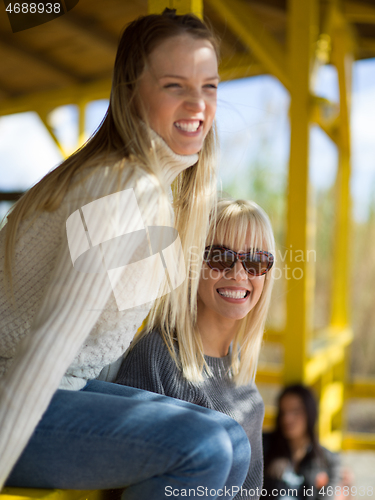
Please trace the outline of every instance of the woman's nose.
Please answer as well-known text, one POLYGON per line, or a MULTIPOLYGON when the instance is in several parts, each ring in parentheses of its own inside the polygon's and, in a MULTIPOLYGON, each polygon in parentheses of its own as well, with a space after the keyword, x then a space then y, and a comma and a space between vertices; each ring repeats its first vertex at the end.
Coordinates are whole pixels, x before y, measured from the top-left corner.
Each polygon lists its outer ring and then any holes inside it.
POLYGON ((248 279, 248 274, 244 268, 241 261, 237 259, 237 261, 233 267, 226 273, 227 277, 233 279, 233 278, 239 281, 248 279))
POLYGON ((205 101, 201 95, 197 94, 191 94, 186 98, 185 105, 186 109, 196 112, 199 111, 204 111, 206 107, 206 105, 205 101))

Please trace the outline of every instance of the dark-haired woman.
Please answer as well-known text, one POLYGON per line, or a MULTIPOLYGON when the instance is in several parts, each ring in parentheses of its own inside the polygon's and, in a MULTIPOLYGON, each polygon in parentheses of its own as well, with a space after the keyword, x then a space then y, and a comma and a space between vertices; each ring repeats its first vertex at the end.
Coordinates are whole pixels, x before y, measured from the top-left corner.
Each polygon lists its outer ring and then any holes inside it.
MULTIPOLYGON (((199 489, 200 497, 216 498, 221 488, 241 485, 248 469, 250 445, 242 428, 229 417, 188 404, 176 405, 174 400, 110 383, 117 371, 108 369, 106 381, 96 380, 100 372, 120 358, 151 308, 151 327, 154 314, 195 303, 198 280, 184 278, 200 274, 189 252, 203 252, 209 213, 215 193, 215 138, 212 126, 216 108, 216 90, 218 83, 216 41, 204 24, 193 15, 177 16, 172 10, 160 15, 150 15, 135 20, 124 31, 117 53, 109 107, 103 122, 87 144, 29 190, 16 205, 0 235, 0 485, 44 488, 101 489, 126 487, 123 499, 154 500, 199 489), (173 213, 169 192, 172 181, 174 185, 173 213)), ((168 315, 171 331, 177 318, 168 315)))
POLYGON ((276 424, 276 428, 273 433, 264 435, 264 487, 270 496, 277 498, 309 498, 316 499, 324 497, 334 498, 335 487, 339 481, 339 464, 338 455, 331 452, 319 444, 315 430, 317 415, 317 403, 310 389, 301 385, 293 385, 284 389, 279 397, 276 424))

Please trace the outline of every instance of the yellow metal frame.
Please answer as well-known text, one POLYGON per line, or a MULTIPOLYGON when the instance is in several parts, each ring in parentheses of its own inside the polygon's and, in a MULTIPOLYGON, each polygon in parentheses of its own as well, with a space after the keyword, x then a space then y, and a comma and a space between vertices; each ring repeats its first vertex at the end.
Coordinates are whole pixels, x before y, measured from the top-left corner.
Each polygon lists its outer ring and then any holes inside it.
POLYGON ((189 13, 193 13, 202 19, 203 15, 203 0, 148 0, 148 13, 151 14, 155 13, 157 14, 162 13, 165 8, 176 9, 177 13, 181 15, 189 13))
MULTIPOLYGON (((321 29, 319 22, 319 0, 288 0, 288 50, 282 50, 259 20, 248 4, 240 0, 207 0, 263 68, 281 81, 291 95, 290 118, 291 125, 287 233, 286 247, 305 256, 304 262, 296 262, 290 259, 287 263, 292 275, 294 270, 302 269, 302 278, 288 280, 286 326, 284 332, 266 332, 267 341, 284 343, 284 370, 272 366, 260 367, 256 378, 259 383, 285 384, 299 381, 315 387, 320 399, 319 429, 322 442, 333 449, 338 449, 343 444, 341 429, 334 427, 342 423, 342 411, 344 400, 348 395, 345 371, 346 351, 352 340, 348 310, 349 244, 351 204, 350 193, 350 94, 354 41, 351 28, 342 12, 342 3, 338 0, 327 1, 326 18, 321 29), (312 322, 315 279, 314 264, 307 258, 308 250, 314 248, 315 232, 314 210, 311 201, 309 183, 309 141, 310 125, 314 123, 318 124, 338 147, 339 161, 336 185, 335 257, 332 284, 331 320, 320 342, 320 348, 314 348, 314 335, 312 322), (338 76, 340 95, 340 103, 333 103, 314 94, 314 85, 319 67, 330 61, 336 66, 338 76)), ((249 56, 241 56, 249 63, 237 67, 236 76, 245 76, 252 63, 249 56)), ((273 416, 266 412, 266 422, 271 423, 273 416)), ((353 435, 346 445, 355 441, 353 435)))
POLYGON ((79 108, 79 132, 77 140, 77 147, 81 146, 86 139, 84 133, 84 110, 87 103, 96 100, 109 98, 111 86, 111 79, 103 80, 88 84, 76 85, 62 89, 44 92, 38 92, 28 96, 9 99, 2 102, 0 106, 0 117, 7 115, 31 111, 37 112, 42 121, 64 158, 71 152, 66 151, 56 136, 49 122, 48 114, 57 107, 76 103, 79 108))
POLYGON ((18 488, 5 488, 1 491, 0 498, 2 500, 34 500, 38 499, 43 500, 105 500, 105 493, 98 490, 93 491, 73 490, 60 490, 40 489, 18 488))
POLYGON ((272 341, 282 341, 284 348, 284 367, 282 372, 274 367, 260 369, 257 376, 257 382, 285 383, 302 382, 314 386, 318 393, 320 401, 320 415, 319 428, 322 442, 336 449, 340 447, 342 438, 340 430, 334 427, 334 422, 341 422, 341 415, 344 399, 346 349, 352 339, 348 315, 348 289, 349 249, 350 193, 349 187, 350 171, 350 84, 354 45, 351 30, 340 9, 342 5, 336 0, 331 0, 328 5, 326 18, 323 24, 324 32, 319 32, 319 0, 288 0, 288 44, 286 50, 282 50, 272 37, 264 28, 248 4, 240 0, 207 0, 258 61, 261 66, 280 80, 291 94, 290 116, 291 132, 290 147, 288 207, 286 248, 293 248, 294 253, 305 256, 304 262, 297 262, 291 258, 292 252, 288 252, 290 274, 299 273, 298 279, 288 280, 286 322, 285 331, 280 334, 269 332, 265 337, 272 341), (315 279, 314 263, 307 258, 309 250, 315 247, 315 223, 309 183, 309 143, 310 127, 311 123, 317 123, 339 148, 335 234, 335 260, 332 287, 332 303, 331 322, 324 335, 319 349, 313 349, 313 310, 315 279), (314 94, 314 85, 319 67, 331 60, 337 68, 340 91, 340 103, 332 103, 314 94))
POLYGON ((291 83, 290 125, 291 129, 287 213, 287 233, 286 248, 293 248, 294 253, 298 251, 304 258, 302 262, 297 262, 291 258, 294 254, 289 251, 287 264, 293 277, 298 267, 303 271, 301 279, 292 279, 288 281, 286 322, 284 342, 285 351, 284 366, 284 383, 290 383, 304 380, 308 352, 307 347, 311 337, 312 329, 312 311, 314 284, 313 262, 309 262, 306 258, 308 250, 314 247, 313 235, 314 225, 312 218, 309 188, 309 167, 308 163, 309 149, 310 83, 312 60, 312 48, 315 40, 311 40, 312 25, 316 26, 315 0, 307 0, 303 2, 293 0, 289 1, 288 28, 289 67, 291 83))
POLYGON ((348 433, 343 437, 342 446, 342 450, 368 450, 375 451, 375 438, 374 434, 362 433, 348 433))
POLYGON ((239 37, 242 42, 256 57, 261 63, 266 71, 276 76, 288 90, 290 86, 289 76, 287 70, 287 62, 285 54, 270 34, 264 29, 249 5, 241 0, 210 0, 206 0, 211 6, 222 18, 231 30, 239 37))

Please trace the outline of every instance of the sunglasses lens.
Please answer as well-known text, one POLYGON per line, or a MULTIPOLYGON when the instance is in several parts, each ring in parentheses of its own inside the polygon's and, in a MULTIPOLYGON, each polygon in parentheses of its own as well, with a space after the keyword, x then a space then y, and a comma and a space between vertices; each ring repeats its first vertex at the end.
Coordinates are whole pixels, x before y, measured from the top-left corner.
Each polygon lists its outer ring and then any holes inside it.
POLYGON ((231 252, 226 251, 225 249, 217 248, 211 248, 206 255, 205 259, 208 264, 212 269, 221 271, 230 268, 233 264, 236 259, 235 255, 231 252))
POLYGON ((264 274, 270 270, 273 264, 273 255, 266 253, 261 252, 252 254, 249 258, 245 259, 244 263, 249 274, 256 276, 259 276, 264 274))

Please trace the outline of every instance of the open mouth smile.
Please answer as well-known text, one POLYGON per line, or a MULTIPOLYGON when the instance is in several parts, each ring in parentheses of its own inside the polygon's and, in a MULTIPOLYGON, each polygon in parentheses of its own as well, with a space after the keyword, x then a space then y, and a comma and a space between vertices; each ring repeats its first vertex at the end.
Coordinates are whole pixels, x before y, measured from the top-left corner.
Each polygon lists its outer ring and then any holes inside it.
POLYGON ((174 126, 179 130, 183 132, 191 133, 195 133, 201 130, 203 126, 203 121, 201 120, 179 120, 181 121, 174 122, 174 126))
POLYGON ((250 291, 245 289, 239 290, 231 290, 227 288, 221 288, 217 289, 218 294, 225 299, 229 299, 231 301, 245 301, 248 297, 250 295, 250 291))

